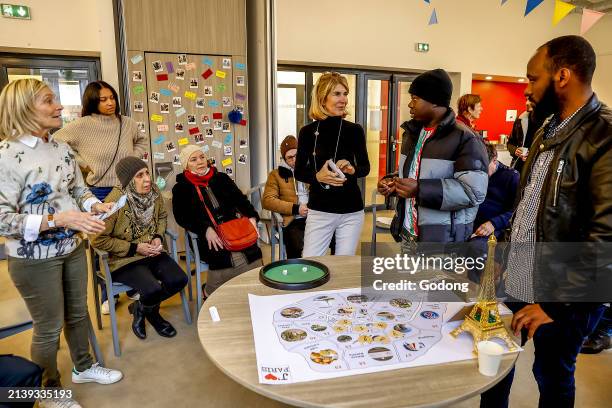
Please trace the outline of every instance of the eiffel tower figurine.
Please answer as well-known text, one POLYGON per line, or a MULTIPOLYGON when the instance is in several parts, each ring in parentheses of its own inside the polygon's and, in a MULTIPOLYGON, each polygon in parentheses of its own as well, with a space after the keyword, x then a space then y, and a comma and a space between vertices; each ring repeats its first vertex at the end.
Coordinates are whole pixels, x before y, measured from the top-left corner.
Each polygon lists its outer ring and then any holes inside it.
POLYGON ((472 335, 474 342, 473 353, 477 354, 477 346, 478 342, 488 340, 492 338, 497 337, 503 340, 511 352, 518 348, 507 331, 501 319, 495 292, 494 273, 495 264, 494 261, 497 241, 493 233, 488 240, 488 254, 483 277, 482 277, 476 304, 465 318, 461 325, 449 333, 456 338, 461 332, 468 332, 472 335))

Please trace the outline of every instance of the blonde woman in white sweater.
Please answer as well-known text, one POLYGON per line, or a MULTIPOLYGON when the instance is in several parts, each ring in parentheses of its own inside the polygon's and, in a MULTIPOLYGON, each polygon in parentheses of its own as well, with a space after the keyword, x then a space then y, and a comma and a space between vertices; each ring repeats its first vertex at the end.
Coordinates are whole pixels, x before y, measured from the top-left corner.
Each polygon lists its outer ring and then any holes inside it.
POLYGON ((131 156, 140 157, 149 150, 149 142, 146 134, 141 132, 133 119, 121 115, 119 106, 117 93, 113 87, 104 81, 98 81, 88 84, 84 92, 81 118, 70 123, 54 134, 55 139, 66 142, 76 152, 79 165, 87 174, 86 181, 90 189, 98 199, 103 200, 109 194, 113 187, 120 184, 113 170, 117 162, 126 157, 131 156))
MULTIPOLYGON (((7 85, 0 94, 0 167, 0 236, 6 237, 8 273, 26 304, 33 321, 31 359, 43 369, 43 387, 62 387, 57 361, 60 336, 63 329, 74 366, 71 375, 73 383, 94 382, 108 385, 122 379, 122 372, 98 366, 89 352, 87 300, 87 264, 85 250, 79 232, 90 234, 102 232, 106 225, 94 215, 109 211, 113 203, 104 204, 92 195, 85 185, 72 151, 67 144, 55 141, 49 130, 60 127, 62 107, 49 87, 37 79, 20 79, 7 85)), ((81 407, 74 400, 67 398, 51 398, 39 401, 39 407, 81 407)))

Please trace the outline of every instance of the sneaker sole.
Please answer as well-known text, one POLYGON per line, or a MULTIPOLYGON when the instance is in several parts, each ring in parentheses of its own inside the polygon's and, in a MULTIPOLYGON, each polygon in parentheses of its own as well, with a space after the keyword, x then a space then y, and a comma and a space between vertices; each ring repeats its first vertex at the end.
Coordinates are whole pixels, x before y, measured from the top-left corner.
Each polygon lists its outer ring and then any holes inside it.
POLYGON ((94 382, 103 385, 107 385, 115 383, 120 381, 123 377, 123 375, 121 375, 117 380, 111 381, 112 380, 107 381, 103 381, 92 379, 84 379, 72 378, 72 382, 77 384, 88 383, 94 382))

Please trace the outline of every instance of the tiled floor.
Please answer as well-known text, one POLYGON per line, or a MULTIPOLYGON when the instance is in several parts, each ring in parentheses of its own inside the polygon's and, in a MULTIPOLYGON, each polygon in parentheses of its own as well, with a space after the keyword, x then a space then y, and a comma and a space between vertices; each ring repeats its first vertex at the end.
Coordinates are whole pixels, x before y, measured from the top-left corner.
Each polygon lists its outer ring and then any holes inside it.
MULTIPOLYGON (((72 367, 68 351, 63 338, 58 358, 60 370, 64 378, 64 385, 73 389, 75 395, 84 407, 215 407, 277 407, 285 405, 256 394, 239 385, 219 371, 206 356, 200 345, 195 325, 189 326, 185 324, 180 305, 180 297, 176 297, 163 304, 162 312, 176 327, 178 334, 174 339, 161 338, 150 329, 148 338, 142 342, 132 335, 127 307, 129 300, 123 296, 118 307, 120 337, 123 353, 121 358, 114 358, 108 316, 103 317, 104 329, 97 334, 109 367, 121 369, 126 377, 119 383, 109 386, 88 384, 80 385, 71 384, 69 375, 72 367)), ((608 407, 612 398, 610 383, 612 376, 612 351, 593 356, 579 355, 576 379, 578 389, 576 406, 589 408, 608 407)), ((537 407, 537 387, 531 373, 531 366, 533 359, 533 347, 530 341, 518 360, 517 371, 511 397, 511 406, 518 408, 537 407)), ((28 356, 31 337, 31 330, 0 341, 0 352, 28 356)), ((18 295, 8 276, 6 261, 0 261, 0 300, 11 298, 18 295)), ((369 241, 372 222, 368 213, 362 236, 363 241, 369 241)), ((466 408, 478 406, 478 397, 454 406, 466 408)), ((265 260, 269 260, 269 248, 264 248, 265 260)), ((90 314, 95 314, 90 295, 90 314)), ((390 242, 388 235, 379 238, 390 242)))

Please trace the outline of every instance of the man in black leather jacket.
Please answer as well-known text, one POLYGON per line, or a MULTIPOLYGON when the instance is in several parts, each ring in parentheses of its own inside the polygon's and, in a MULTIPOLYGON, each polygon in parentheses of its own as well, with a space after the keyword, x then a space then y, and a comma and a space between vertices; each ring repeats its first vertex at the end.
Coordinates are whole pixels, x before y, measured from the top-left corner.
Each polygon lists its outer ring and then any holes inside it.
MULTIPOLYGON (((608 280, 612 270, 610 254, 600 249, 612 240, 612 111, 598 100, 591 87, 591 81, 595 67, 595 54, 590 44, 580 36, 564 36, 552 40, 540 47, 529 62, 527 69, 528 85, 525 94, 540 112, 551 115, 536 134, 521 176, 519 201, 512 223, 511 248, 506 266, 506 288, 510 301, 507 305, 515 312, 511 325, 516 334, 522 331, 523 339, 533 338, 536 351, 533 370, 540 392, 540 407, 570 407, 574 405, 575 391, 574 375, 576 358, 584 338, 592 332, 604 309, 602 304, 611 293, 608 280)), ((481 407, 507 407, 514 371, 481 397, 481 407)))

